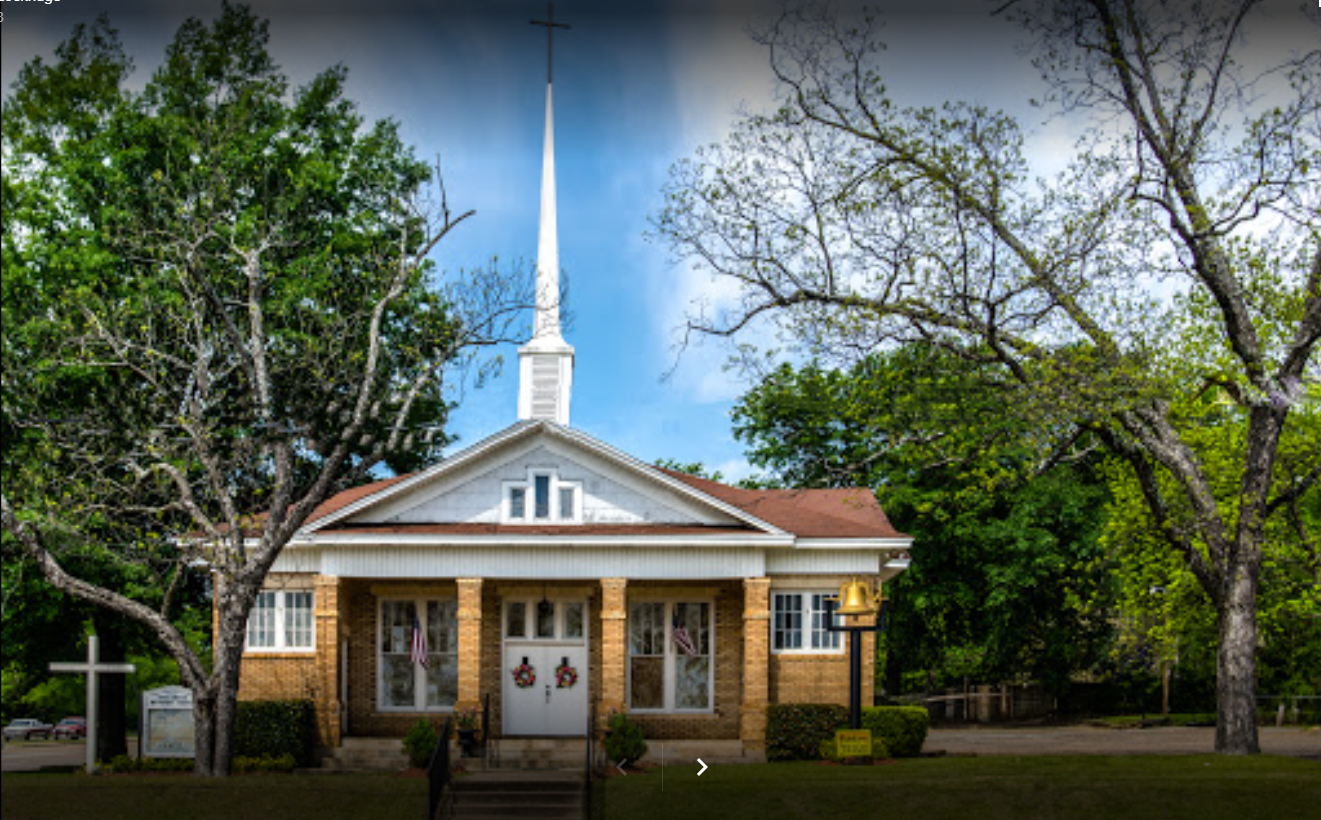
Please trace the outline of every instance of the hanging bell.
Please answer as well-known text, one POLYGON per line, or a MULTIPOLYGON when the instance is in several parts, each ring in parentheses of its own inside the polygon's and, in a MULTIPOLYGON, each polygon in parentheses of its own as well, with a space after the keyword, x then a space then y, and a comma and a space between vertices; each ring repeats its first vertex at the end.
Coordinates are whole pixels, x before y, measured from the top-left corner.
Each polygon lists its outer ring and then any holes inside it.
POLYGON ((877 605, 874 597, 866 582, 855 579, 842 585, 837 599, 838 605, 834 610, 837 615, 867 615, 875 613, 877 605))

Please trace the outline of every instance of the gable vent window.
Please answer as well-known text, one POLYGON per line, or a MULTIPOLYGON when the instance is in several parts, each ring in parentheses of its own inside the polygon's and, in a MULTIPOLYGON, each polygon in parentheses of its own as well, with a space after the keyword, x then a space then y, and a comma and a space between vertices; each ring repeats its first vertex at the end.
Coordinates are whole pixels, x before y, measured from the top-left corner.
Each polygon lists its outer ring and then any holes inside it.
POLYGON ((581 514, 582 482, 562 479, 556 471, 530 470, 525 481, 503 481, 502 521, 506 523, 581 523, 581 514))
POLYGON ((547 475, 538 475, 534 477, 535 495, 535 517, 539 520, 546 520, 551 518, 550 492, 551 476, 547 475))

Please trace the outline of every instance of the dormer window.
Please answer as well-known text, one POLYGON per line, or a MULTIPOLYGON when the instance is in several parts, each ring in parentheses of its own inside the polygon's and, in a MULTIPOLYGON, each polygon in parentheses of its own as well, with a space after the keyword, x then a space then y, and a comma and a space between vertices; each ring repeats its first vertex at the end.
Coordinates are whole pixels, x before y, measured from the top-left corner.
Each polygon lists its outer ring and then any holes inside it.
POLYGON ((561 479, 556 471, 538 470, 530 470, 525 481, 507 481, 503 483, 504 492, 503 521, 507 523, 577 523, 581 521, 581 482, 561 479))

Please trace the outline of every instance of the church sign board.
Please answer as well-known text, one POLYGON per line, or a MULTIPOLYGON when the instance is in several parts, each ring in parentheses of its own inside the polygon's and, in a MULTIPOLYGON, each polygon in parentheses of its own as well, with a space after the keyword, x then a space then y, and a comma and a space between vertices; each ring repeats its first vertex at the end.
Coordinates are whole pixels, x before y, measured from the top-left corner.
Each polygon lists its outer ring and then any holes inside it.
POLYGON ((870 730, 862 729, 858 730, 836 730, 837 755, 842 758, 867 757, 872 756, 872 742, 870 730))
POLYGON ((195 757, 195 732, 193 714, 193 692, 186 687, 170 686, 147 691, 142 694, 142 754, 147 757, 195 757))

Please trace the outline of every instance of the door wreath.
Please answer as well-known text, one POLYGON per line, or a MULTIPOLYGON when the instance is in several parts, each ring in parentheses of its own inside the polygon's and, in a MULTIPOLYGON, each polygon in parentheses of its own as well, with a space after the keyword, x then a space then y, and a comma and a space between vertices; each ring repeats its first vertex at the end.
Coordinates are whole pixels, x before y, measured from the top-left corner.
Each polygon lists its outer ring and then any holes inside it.
POLYGON ((536 678, 534 667, 524 662, 514 669, 512 673, 515 684, 520 688, 527 688, 534 685, 536 678))
POLYGON ((561 664, 555 670, 555 676, 557 683, 557 688, 570 688, 577 682, 578 676, 575 668, 566 664, 561 664))

